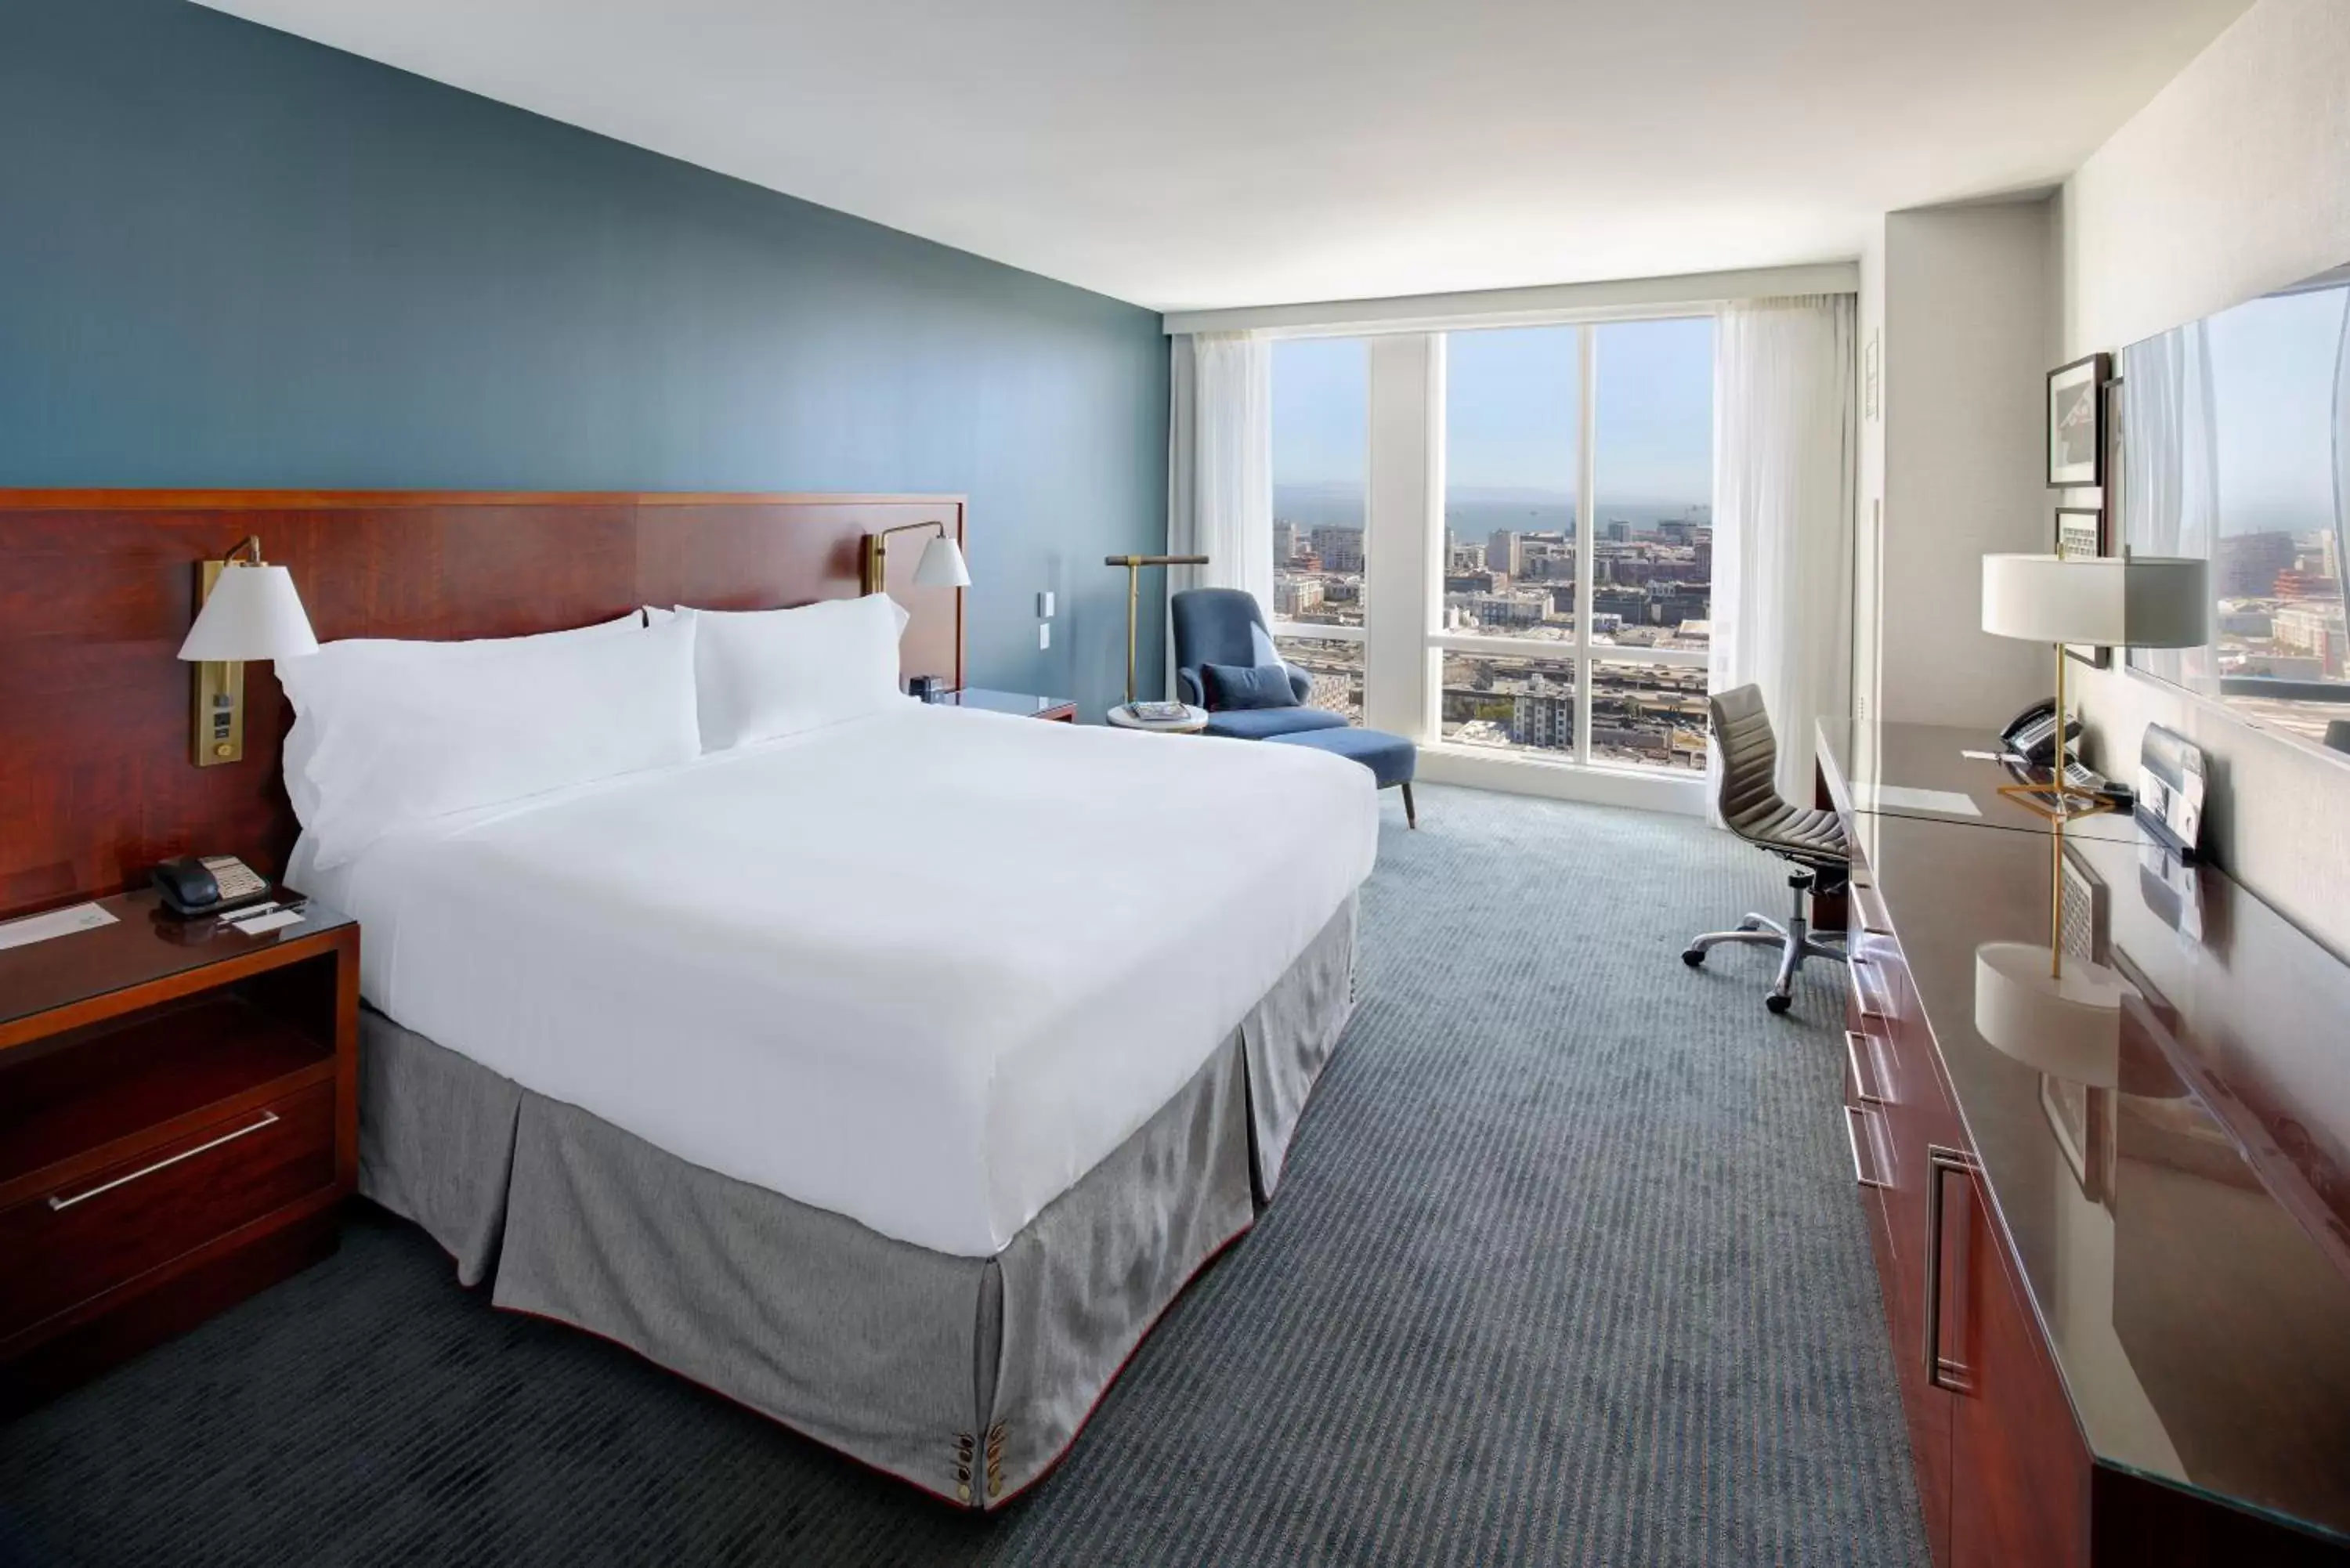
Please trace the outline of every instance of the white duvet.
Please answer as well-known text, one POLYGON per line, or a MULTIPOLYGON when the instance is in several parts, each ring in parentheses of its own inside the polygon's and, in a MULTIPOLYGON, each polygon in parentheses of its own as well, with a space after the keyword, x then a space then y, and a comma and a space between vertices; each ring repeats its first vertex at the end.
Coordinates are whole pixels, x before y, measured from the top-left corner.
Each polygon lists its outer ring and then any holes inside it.
POLYGON ((1357 763, 1302 747, 1117 732, 909 703, 900 711, 393 832, 345 866, 316 872, 298 846, 288 879, 362 921, 362 993, 392 1019, 541 1094, 588 1110, 683 1159, 857 1220, 880 1233, 953 1255, 990 1256, 1175 1094, 1369 874, 1378 815, 1371 775, 1357 763))

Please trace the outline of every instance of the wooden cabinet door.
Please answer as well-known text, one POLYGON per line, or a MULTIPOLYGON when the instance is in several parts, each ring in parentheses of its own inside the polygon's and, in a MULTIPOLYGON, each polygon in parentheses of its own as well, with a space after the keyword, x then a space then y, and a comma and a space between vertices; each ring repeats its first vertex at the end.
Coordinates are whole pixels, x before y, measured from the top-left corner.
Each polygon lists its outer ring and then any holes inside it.
POLYGON ((2075 1429, 2073 1412, 1975 1179, 1960 1170, 1942 1173, 1943 1380, 1956 1384, 1951 1436, 1950 1561, 1954 1568, 2086 1568, 2089 1459, 2075 1429))

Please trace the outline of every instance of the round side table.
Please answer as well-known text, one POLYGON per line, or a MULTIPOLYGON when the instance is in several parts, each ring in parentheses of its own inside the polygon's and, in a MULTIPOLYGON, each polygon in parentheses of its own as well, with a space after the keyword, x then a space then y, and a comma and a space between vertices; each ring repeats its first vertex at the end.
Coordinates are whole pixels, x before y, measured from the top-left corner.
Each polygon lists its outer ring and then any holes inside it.
POLYGON ((1107 722, 1116 727, 1168 734, 1191 734, 1203 731, 1209 720, 1208 712, 1200 707, 1186 705, 1182 720, 1165 722, 1149 722, 1137 717, 1128 706, 1122 704, 1110 709, 1107 715, 1107 722))

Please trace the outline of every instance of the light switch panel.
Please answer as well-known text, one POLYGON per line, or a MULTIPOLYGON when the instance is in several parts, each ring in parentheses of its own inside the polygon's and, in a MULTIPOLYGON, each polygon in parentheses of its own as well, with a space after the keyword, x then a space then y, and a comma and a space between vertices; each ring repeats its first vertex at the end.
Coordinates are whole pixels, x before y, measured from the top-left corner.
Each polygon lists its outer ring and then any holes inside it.
POLYGON ((1055 614, 1055 595, 1050 589, 1039 592, 1037 598, 1037 613, 1040 618, 1050 619, 1055 614))
POLYGON ((1049 649, 1051 643, 1051 627, 1048 621, 1040 623, 1038 628, 1040 650, 1049 649))

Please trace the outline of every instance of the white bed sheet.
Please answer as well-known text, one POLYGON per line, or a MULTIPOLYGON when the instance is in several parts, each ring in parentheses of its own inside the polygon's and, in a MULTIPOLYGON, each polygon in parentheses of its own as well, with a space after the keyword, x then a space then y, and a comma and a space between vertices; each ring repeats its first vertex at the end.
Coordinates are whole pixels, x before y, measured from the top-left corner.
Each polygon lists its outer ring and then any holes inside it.
POLYGON ((362 921, 362 994, 393 1019, 541 1094, 584 1108, 693 1163, 855 1219, 880 1233, 956 1256, 990 1256, 1178 1091, 1369 874, 1377 852, 1377 792, 1359 764, 1305 748, 1127 732, 910 703, 901 711, 396 831, 346 865, 317 873, 298 845, 288 879, 362 921))

